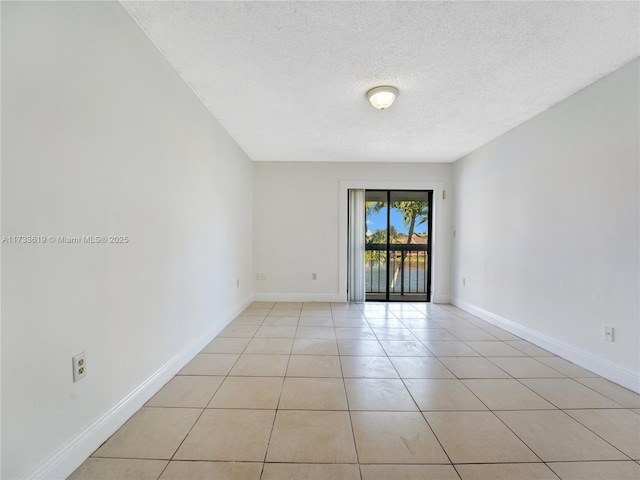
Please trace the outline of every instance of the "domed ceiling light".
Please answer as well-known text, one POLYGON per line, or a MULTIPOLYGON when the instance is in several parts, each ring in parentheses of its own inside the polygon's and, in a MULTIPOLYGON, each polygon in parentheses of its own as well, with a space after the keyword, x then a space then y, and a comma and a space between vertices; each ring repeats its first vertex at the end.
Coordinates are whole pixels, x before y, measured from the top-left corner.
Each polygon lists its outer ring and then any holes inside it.
POLYGON ((399 94, 399 92, 397 88, 390 86, 379 86, 372 89, 367 92, 367 98, 373 107, 382 110, 386 109, 392 105, 399 94))

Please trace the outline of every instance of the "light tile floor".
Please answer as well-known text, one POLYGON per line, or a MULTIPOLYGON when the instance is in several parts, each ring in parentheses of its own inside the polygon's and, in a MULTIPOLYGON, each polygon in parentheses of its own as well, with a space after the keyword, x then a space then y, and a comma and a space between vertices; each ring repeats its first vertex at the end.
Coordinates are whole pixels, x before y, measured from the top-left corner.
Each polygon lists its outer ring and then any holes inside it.
POLYGON ((492 479, 596 479, 619 480, 640 478, 640 396, 452 306, 427 304, 352 304, 255 302, 238 317, 80 467, 69 479, 158 479, 165 480, 262 479, 386 479, 492 479))

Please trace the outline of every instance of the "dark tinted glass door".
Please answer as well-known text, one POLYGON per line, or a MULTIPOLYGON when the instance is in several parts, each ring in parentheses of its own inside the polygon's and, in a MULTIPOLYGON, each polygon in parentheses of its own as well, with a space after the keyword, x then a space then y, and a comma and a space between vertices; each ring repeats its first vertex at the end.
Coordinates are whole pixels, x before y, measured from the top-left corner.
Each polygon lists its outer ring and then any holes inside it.
POLYGON ((429 301, 431 288, 430 273, 431 241, 430 243, 432 191, 390 191, 370 190, 365 193, 366 225, 365 260, 366 300, 395 301, 429 301))

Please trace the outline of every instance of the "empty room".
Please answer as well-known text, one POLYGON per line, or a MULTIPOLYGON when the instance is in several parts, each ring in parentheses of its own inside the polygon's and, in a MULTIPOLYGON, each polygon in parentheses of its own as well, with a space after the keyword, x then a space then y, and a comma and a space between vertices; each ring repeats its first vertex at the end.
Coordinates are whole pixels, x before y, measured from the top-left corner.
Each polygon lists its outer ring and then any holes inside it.
POLYGON ((1 479, 298 480, 479 480, 637 480, 640 476, 640 7, 638 1, 0 1, 1 8, 1 439, 1 479))

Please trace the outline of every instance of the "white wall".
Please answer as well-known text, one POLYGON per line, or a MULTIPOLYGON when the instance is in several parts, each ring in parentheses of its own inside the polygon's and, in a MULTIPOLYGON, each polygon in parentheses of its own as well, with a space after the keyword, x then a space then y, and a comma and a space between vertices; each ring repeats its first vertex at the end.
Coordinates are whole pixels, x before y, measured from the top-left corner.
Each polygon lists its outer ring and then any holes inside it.
MULTIPOLYGON (((283 162, 255 162, 254 167, 254 272, 265 274, 266 280, 254 280, 255 299, 292 300, 344 301, 346 297, 346 272, 347 260, 345 255, 347 238, 346 225, 346 187, 402 189, 437 184, 451 192, 452 164, 317 163, 283 162), (317 280, 312 280, 312 272, 317 273, 317 280)), ((449 301, 450 276, 449 275, 451 218, 450 201, 442 201, 441 195, 433 195, 437 198, 434 210, 434 233, 437 243, 434 250, 433 288, 437 296, 436 301, 449 301)))
POLYGON ((639 64, 636 60, 455 163, 454 177, 457 193, 454 203, 453 288, 454 302, 544 344, 549 348, 630 388, 639 389, 640 356, 639 267, 639 64), (603 341, 604 324, 616 327, 615 343, 603 341))
POLYGON ((12 479, 32 475, 50 479, 64 477, 233 317, 251 299, 252 163, 215 120, 120 5, 116 2, 2 3, 2 235, 128 235, 129 244, 87 245, 70 244, 2 245, 2 479, 12 479), (87 378, 72 384, 71 356, 86 350, 88 371, 87 378))

